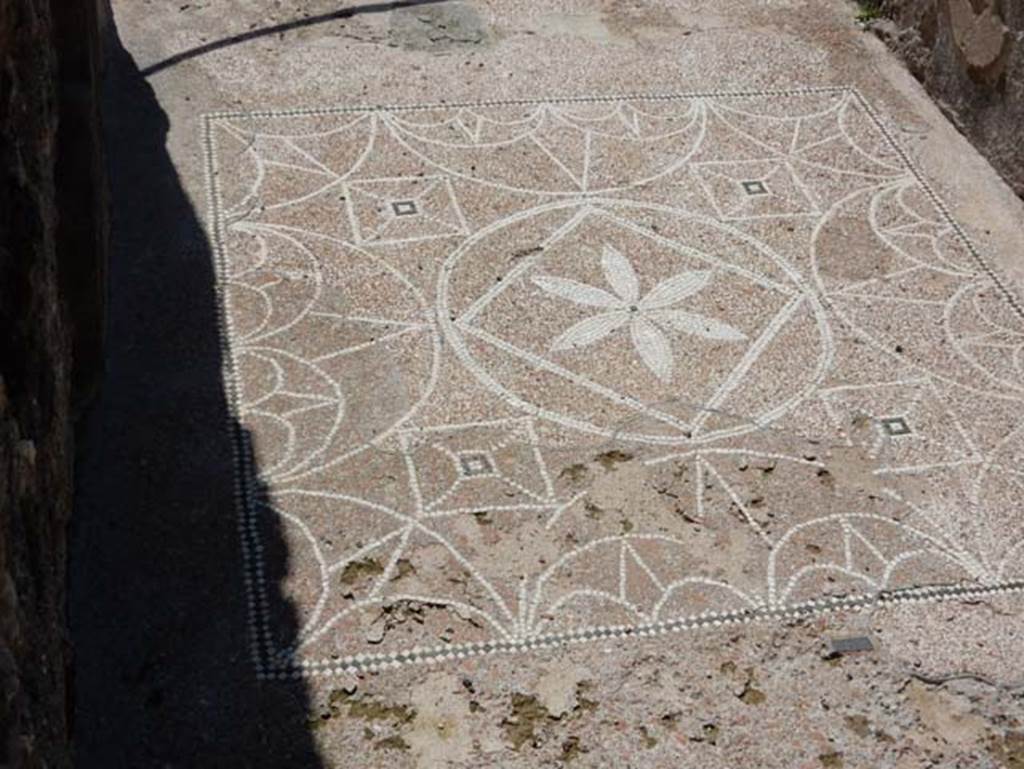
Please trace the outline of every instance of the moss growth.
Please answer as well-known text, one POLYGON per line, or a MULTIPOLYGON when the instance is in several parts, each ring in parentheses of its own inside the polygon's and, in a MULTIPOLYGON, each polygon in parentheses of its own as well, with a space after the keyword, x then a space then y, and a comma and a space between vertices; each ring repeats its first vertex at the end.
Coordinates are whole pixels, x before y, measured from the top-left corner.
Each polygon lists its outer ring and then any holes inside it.
POLYGON ((745 704, 754 706, 763 704, 766 700, 766 696, 763 691, 755 688, 756 676, 753 668, 747 668, 746 671, 747 678, 742 691, 737 697, 745 704))
POLYGON ((866 737, 871 733, 870 722, 865 716, 861 715, 844 716, 844 721, 847 727, 859 737, 866 737))
POLYGON ((584 464, 577 463, 563 469, 559 474, 559 478, 563 478, 567 479, 572 483, 579 483, 585 480, 589 472, 584 464))
POLYGON ((538 725, 547 719, 552 718, 550 714, 535 696, 513 693, 511 700, 512 713, 501 722, 506 738, 515 751, 520 751, 525 744, 534 744, 536 740, 536 735, 535 731, 538 725))
POLYGON ((385 571, 383 567, 376 559, 364 559, 359 561, 352 561, 345 566, 340 577, 340 582, 344 585, 352 585, 381 574, 385 571))
POLYGON ((598 455, 593 459, 598 463, 607 471, 613 470, 617 464, 628 462, 634 459, 634 455, 620 450, 609 450, 598 455))
MULTIPOLYGON (((415 710, 407 706, 382 703, 371 698, 341 689, 335 689, 330 692, 325 706, 317 717, 309 721, 310 728, 316 729, 326 726, 331 720, 343 716, 373 722, 386 722, 396 727, 404 725, 412 721, 416 714, 415 710)), ((372 738, 373 732, 364 729, 364 736, 368 739, 372 738)))
POLYGON ((369 721, 389 721, 395 725, 399 725, 411 722, 417 713, 414 709, 404 705, 391 704, 383 703, 368 697, 352 694, 340 689, 331 690, 328 699, 328 708, 336 714, 343 706, 347 706, 347 715, 353 718, 369 721))
POLYGON ((990 738, 988 749, 991 756, 1007 769, 1024 769, 1024 732, 1010 732, 1004 735, 995 735, 990 738))
POLYGON ((650 749, 654 748, 658 744, 658 740, 646 726, 641 725, 638 729, 643 744, 645 748, 650 749))
POLYGON ((740 696, 741 701, 748 705, 759 705, 765 702, 766 696, 763 692, 755 688, 748 686, 740 696))
POLYGON ((706 741, 712 745, 716 745, 718 738, 720 735, 720 728, 714 723, 706 723, 701 726, 701 738, 697 741, 706 741))
POLYGON ((883 0, 858 0, 857 5, 858 10, 855 16, 856 21, 863 24, 884 17, 883 0))
POLYGON ((574 709, 574 715, 581 716, 591 713, 597 710, 599 706, 598 702, 590 699, 585 696, 587 692, 593 691, 594 685, 589 681, 584 680, 579 682, 576 689, 576 705, 574 709))
POLYGON ((493 523, 491 516, 489 511, 477 511, 472 513, 472 515, 477 524, 482 525, 489 525, 493 523))
POLYGON ((401 750, 406 751, 410 749, 409 744, 401 737, 396 735, 387 737, 376 742, 373 746, 375 750, 401 750))
POLYGON ((586 751, 580 747, 580 739, 575 736, 571 736, 564 741, 561 747, 561 754, 560 758, 563 763, 569 763, 581 755, 586 751))
POLYGON ((415 568, 411 562, 407 559, 401 558, 396 562, 396 570, 391 579, 392 581, 396 581, 415 573, 415 568))

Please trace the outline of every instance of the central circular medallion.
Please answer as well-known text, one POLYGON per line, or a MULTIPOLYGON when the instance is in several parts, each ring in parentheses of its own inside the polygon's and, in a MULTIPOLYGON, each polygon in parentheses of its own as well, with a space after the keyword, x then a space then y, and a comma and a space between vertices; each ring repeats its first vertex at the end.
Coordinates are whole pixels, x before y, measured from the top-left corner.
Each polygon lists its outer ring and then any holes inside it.
POLYGON ((651 203, 592 198, 555 202, 517 213, 480 231, 449 256, 442 269, 438 287, 439 320, 447 342, 485 388, 521 410, 569 430, 618 439, 670 445, 693 445, 747 432, 773 422, 813 392, 829 365, 834 345, 821 302, 796 269, 763 243, 714 219, 651 203))

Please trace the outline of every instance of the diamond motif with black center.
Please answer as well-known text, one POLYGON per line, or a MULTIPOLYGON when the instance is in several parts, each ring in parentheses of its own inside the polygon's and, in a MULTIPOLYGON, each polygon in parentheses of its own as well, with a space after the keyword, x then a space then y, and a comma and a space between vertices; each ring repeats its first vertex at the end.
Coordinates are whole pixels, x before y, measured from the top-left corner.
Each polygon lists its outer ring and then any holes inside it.
POLYGON ((415 201, 411 200, 399 200, 390 202, 393 211, 396 216, 413 216, 418 214, 418 209, 415 201))
POLYGON ((895 437, 907 435, 912 432, 904 417, 887 417, 880 420, 881 427, 887 435, 895 437))
POLYGON ((768 190, 764 182, 757 180, 742 181, 741 184, 745 192, 749 195, 761 195, 768 194, 768 190))
POLYGON ((463 475, 467 477, 474 477, 493 474, 495 471, 493 464, 488 456, 482 453, 468 453, 459 456, 459 464, 463 475))

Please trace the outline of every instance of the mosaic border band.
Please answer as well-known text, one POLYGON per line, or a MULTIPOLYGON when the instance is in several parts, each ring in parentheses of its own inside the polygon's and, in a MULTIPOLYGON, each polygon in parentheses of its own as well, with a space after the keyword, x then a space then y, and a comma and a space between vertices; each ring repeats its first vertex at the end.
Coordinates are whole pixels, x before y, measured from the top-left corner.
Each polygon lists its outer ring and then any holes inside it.
POLYGON ((726 612, 712 612, 650 624, 599 627, 540 636, 533 639, 518 641, 499 640, 423 648, 416 647, 404 652, 353 655, 330 662, 312 662, 274 669, 264 669, 259 672, 260 678, 285 680, 316 675, 340 675, 391 669, 407 664, 427 664, 501 653, 513 653, 542 648, 555 648, 594 641, 628 638, 647 638, 675 632, 769 621, 793 621, 812 618, 840 611, 863 611, 910 604, 931 603, 962 599, 974 599, 1003 594, 1024 593, 1024 580, 1015 580, 992 586, 944 585, 898 589, 876 593, 817 599, 777 608, 764 607, 726 612))

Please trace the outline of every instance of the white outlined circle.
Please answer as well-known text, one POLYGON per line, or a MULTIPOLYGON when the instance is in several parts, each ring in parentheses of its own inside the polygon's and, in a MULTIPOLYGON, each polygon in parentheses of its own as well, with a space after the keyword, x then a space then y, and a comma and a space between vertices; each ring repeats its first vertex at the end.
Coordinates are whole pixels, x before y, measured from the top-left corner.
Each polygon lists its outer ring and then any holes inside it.
MULTIPOLYGON (((723 223, 705 216, 654 203, 596 197, 589 197, 583 200, 557 201, 522 211, 480 230, 449 255, 440 272, 437 290, 438 321, 442 334, 460 361, 488 391, 522 411, 570 429, 609 438, 661 445, 695 445, 744 434, 766 426, 792 409, 815 391, 829 369, 834 353, 834 343, 826 312, 816 293, 798 271, 760 241, 723 223), (817 341, 810 376, 788 389, 783 399, 727 428, 709 431, 693 438, 683 435, 663 435, 619 430, 613 425, 595 425, 543 405, 535 395, 517 392, 504 384, 479 361, 465 342, 466 327, 451 307, 450 292, 453 274, 474 249, 513 224, 559 209, 601 212, 627 212, 645 211, 682 218, 717 231, 755 250, 774 264, 785 278, 796 302, 806 303, 814 322, 817 341)), ((685 244, 678 244, 682 249, 694 251, 685 244)), ((621 400, 629 405, 630 398, 623 396, 621 400)))

